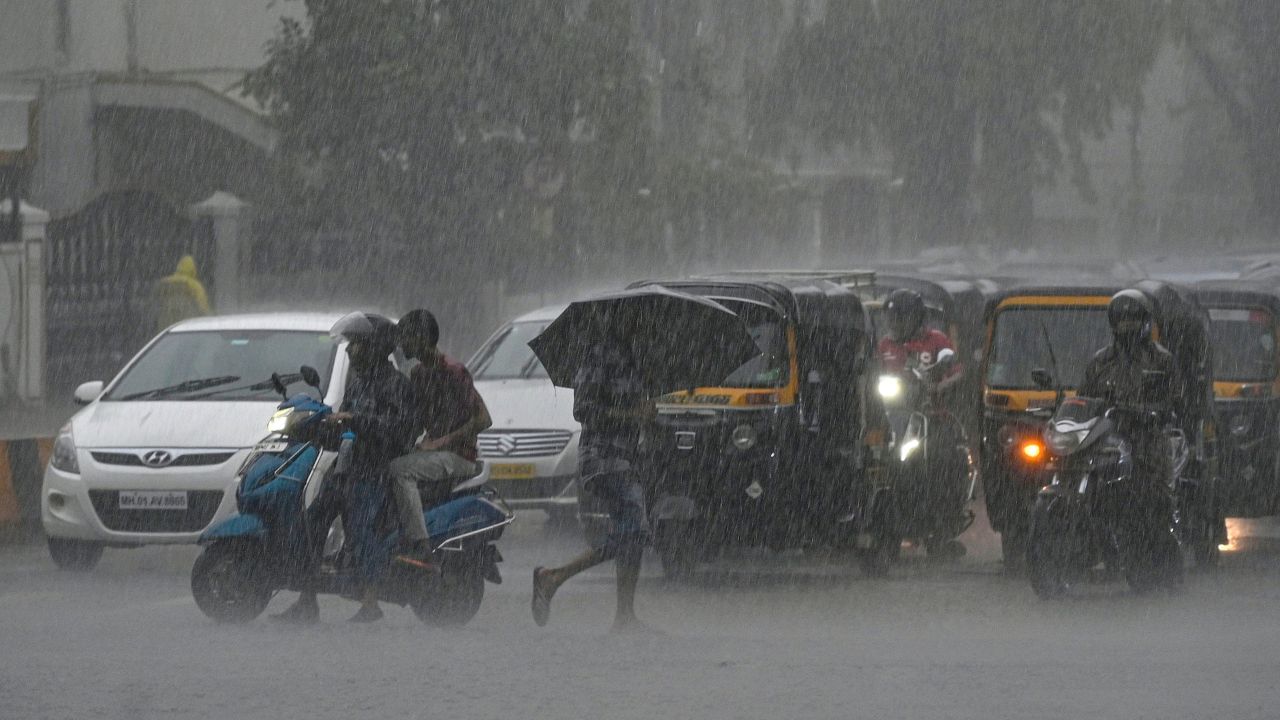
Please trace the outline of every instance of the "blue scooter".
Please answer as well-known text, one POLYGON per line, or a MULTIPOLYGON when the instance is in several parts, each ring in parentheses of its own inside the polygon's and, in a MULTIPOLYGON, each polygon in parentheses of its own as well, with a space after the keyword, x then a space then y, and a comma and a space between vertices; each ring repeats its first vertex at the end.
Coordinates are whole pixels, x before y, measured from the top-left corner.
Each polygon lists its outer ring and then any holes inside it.
MULTIPOLYGON (((480 608, 486 582, 501 583, 497 565, 502 559, 494 544, 515 517, 489 485, 485 469, 430 497, 423 495, 424 513, 436 560, 434 568, 395 560, 399 526, 389 512, 374 536, 361 543, 344 543, 335 528, 326 529, 327 541, 318 571, 305 573, 312 537, 325 535, 308 531, 306 509, 309 486, 324 483, 332 473, 323 470, 322 454, 337 450, 336 468, 341 470, 357 437, 332 422, 323 422, 333 409, 304 393, 286 398, 268 423, 268 435, 256 445, 239 470, 240 481, 236 495, 238 514, 206 530, 197 541, 205 548, 192 567, 191 588, 201 612, 218 622, 248 622, 261 614, 276 591, 305 588, 355 599, 361 591, 357 567, 380 569, 379 600, 409 606, 424 623, 441 626, 465 625, 480 608)), ((362 488, 378 496, 365 498, 368 507, 385 507, 383 488, 362 488)), ((319 389, 319 376, 313 368, 303 367, 299 378, 319 389)), ((286 397, 284 381, 273 373, 270 385, 286 397)))

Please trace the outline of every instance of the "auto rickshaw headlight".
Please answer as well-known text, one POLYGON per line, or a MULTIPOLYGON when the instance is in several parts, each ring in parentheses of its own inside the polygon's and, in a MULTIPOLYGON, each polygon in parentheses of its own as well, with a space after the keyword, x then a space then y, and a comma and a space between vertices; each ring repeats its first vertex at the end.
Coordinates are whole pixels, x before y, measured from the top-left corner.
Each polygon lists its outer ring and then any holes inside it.
POLYGON ((1242 437, 1247 435, 1252 429, 1252 421, 1250 416, 1246 414, 1239 414, 1231 418, 1229 428, 1230 434, 1234 437, 1242 437))
POLYGON ((886 400, 894 400, 900 397, 903 391, 902 379, 894 375, 883 375, 878 379, 877 389, 879 396, 886 400))
POLYGON ((752 448, 756 444, 758 437, 758 432, 754 426, 747 424, 740 424, 733 431, 731 437, 734 447, 741 451, 746 451, 752 448))

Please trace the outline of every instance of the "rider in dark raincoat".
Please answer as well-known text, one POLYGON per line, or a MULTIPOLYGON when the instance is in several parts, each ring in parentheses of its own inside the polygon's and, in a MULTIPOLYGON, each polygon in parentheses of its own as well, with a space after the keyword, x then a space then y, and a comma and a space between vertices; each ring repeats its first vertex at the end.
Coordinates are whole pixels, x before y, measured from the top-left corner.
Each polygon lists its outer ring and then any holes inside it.
MULTIPOLYGON (((388 357, 395 350, 395 325, 381 316, 355 313, 340 320, 330 333, 336 338, 346 339, 350 366, 350 377, 343 404, 331 419, 341 422, 356 435, 347 469, 328 478, 307 513, 311 547, 303 573, 314 574, 329 526, 341 514, 347 543, 352 544, 363 587, 361 608, 351 621, 370 622, 382 618, 375 591, 390 558, 376 544, 376 521, 386 502, 386 483, 389 461, 406 453, 412 444, 413 421, 412 391, 408 379, 393 366, 388 357)), ((319 619, 315 590, 304 590, 295 604, 275 618, 291 622, 310 623, 319 619)))

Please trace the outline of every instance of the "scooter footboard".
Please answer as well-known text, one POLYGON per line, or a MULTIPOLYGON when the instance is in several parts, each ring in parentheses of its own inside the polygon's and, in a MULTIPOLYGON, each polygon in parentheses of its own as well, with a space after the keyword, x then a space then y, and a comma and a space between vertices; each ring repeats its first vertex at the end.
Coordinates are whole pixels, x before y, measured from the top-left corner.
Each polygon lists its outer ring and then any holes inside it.
POLYGON ((462 541, 474 538, 486 542, 498 539, 505 528, 515 518, 512 513, 490 498, 478 494, 458 498, 429 510, 425 514, 429 536, 436 548, 460 547, 462 541))
POLYGON ((236 514, 216 525, 205 530, 198 539, 198 544, 203 545, 222 540, 241 538, 263 539, 267 533, 267 527, 259 516, 252 514, 236 514))

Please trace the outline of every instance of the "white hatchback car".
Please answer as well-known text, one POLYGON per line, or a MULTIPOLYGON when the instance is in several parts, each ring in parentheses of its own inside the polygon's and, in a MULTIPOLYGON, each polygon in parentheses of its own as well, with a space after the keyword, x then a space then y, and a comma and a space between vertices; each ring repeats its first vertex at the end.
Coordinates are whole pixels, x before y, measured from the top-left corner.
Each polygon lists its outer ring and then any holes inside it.
POLYGON ((479 393, 484 398, 493 420, 493 426, 479 436, 480 457, 488 464, 491 482, 512 507, 544 510, 553 518, 573 518, 577 513, 578 439, 581 427, 573 417, 573 390, 555 387, 527 344, 564 310, 564 305, 547 307, 519 317, 503 326, 486 341, 467 364, 479 393))
POLYGON ((85 405, 60 432, 44 476, 41 497, 42 520, 53 562, 64 569, 92 569, 106 547, 194 543, 204 529, 235 511, 236 471, 264 430, 280 398, 269 383, 273 371, 290 380, 289 393, 308 391, 297 375, 300 366, 309 365, 319 371, 324 402, 337 406, 345 389, 347 359, 327 333, 341 314, 272 313, 192 319, 181 322, 158 335, 106 386, 101 382, 84 383, 76 391, 76 401, 85 405))

